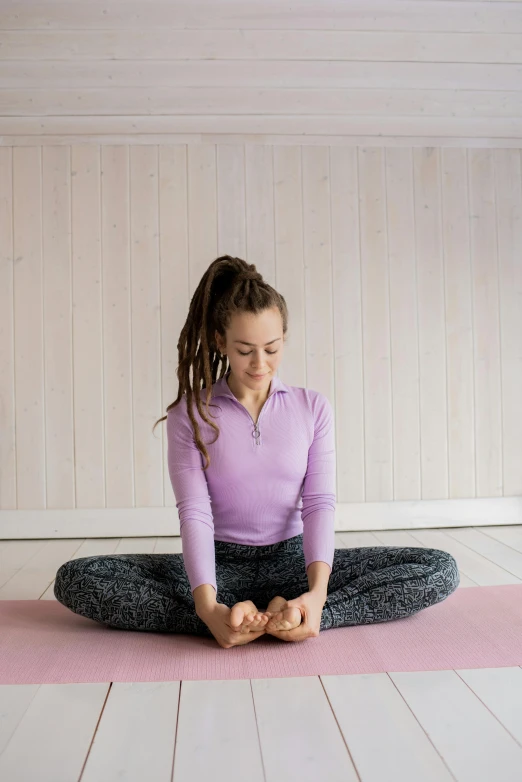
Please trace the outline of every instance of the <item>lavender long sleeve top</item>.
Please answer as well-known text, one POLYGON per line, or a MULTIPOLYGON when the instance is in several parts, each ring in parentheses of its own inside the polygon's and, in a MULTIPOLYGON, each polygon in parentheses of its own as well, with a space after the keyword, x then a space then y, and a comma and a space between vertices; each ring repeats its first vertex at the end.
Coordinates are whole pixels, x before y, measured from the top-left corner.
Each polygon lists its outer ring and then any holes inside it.
MULTIPOLYGON (((335 547, 334 526, 336 479, 335 433, 332 408, 328 399, 318 391, 286 385, 276 375, 272 377, 269 394, 260 412, 256 426, 249 411, 236 398, 226 382, 229 373, 213 384, 209 411, 220 430, 219 438, 211 445, 217 434, 199 415, 194 402, 193 409, 211 460, 209 468, 203 472, 204 458, 195 443, 193 428, 188 417, 186 395, 167 415, 168 467, 179 515, 184 563, 192 592, 201 584, 211 584, 217 593, 214 540, 253 545, 269 545, 303 533, 303 550, 306 569, 312 561, 324 561, 332 568, 335 547)), ((201 395, 203 402, 207 392, 203 388, 201 395)))

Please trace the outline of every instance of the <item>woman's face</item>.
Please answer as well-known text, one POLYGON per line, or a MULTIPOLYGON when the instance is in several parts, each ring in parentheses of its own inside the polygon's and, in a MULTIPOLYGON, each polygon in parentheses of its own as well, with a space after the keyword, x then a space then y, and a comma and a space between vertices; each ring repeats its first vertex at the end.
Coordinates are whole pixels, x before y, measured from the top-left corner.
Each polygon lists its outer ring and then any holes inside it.
POLYGON ((221 352, 227 354, 230 366, 231 372, 235 379, 253 391, 262 391, 267 388, 282 359, 284 343, 281 313, 274 307, 256 315, 252 313, 239 313, 233 316, 227 333, 226 346, 216 332, 216 341, 221 352), (261 376, 258 380, 256 374, 261 376))

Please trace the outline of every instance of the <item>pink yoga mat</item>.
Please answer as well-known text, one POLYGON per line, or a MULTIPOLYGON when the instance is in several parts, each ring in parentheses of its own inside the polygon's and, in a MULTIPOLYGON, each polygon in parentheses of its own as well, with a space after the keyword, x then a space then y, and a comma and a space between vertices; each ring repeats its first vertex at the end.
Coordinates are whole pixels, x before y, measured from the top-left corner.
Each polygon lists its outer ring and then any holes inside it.
POLYGON ((290 643, 266 635, 245 646, 222 649, 214 639, 185 635, 116 630, 75 614, 56 601, 0 601, 0 684, 73 683, 263 678, 473 668, 502 667, 522 665, 522 584, 460 588, 445 600, 410 617, 377 624, 332 629, 320 632, 319 637, 290 643))

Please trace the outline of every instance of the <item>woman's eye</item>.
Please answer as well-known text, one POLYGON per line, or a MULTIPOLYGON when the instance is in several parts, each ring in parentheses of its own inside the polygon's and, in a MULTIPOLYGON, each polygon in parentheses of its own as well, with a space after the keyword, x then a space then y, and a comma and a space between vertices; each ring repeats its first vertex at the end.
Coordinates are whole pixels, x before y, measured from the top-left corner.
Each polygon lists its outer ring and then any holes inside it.
MULTIPOLYGON (((252 352, 244 352, 238 351, 240 354, 241 355, 245 356, 250 354, 252 352)), ((268 354, 272 355, 278 352, 276 351, 266 351, 268 354)))

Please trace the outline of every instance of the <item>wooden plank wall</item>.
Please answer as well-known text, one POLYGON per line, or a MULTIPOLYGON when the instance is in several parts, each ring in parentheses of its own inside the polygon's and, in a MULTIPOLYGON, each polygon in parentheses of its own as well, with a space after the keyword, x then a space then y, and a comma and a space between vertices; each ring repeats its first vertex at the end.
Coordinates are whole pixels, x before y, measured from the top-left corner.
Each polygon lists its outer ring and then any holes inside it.
POLYGON ((2 2, 0 13, 0 509, 125 508, 175 505, 167 471, 164 426, 151 427, 176 395, 177 342, 193 292, 209 263, 219 254, 239 255, 255 265, 288 301, 291 325, 280 376, 288 383, 324 392, 335 406, 337 446, 338 503, 521 496, 522 492, 522 166, 522 3, 466 1, 244 3, 70 2, 2 2))

